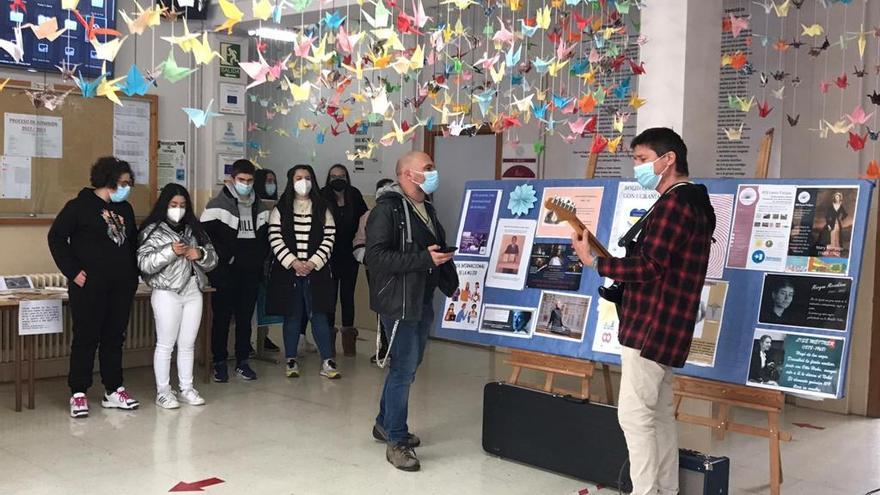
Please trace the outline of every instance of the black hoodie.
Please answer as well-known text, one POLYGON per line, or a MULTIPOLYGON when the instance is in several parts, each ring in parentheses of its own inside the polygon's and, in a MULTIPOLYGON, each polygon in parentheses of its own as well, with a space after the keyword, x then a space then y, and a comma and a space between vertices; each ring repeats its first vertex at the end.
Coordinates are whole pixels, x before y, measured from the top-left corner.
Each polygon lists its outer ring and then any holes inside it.
POLYGON ((77 197, 69 201, 57 215, 48 233, 48 243, 50 251, 58 267, 69 280, 74 279, 82 269, 86 272, 90 281, 104 277, 137 278, 136 262, 137 228, 132 206, 126 201, 118 203, 106 202, 96 194, 93 188, 83 188, 77 197))

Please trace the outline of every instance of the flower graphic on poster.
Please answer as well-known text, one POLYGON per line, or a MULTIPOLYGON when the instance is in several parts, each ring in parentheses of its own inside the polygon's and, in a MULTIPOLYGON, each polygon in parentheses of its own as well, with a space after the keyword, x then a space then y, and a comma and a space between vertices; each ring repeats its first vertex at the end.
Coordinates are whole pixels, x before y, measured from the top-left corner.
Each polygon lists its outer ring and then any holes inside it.
POLYGON ((510 194, 508 205, 509 211, 515 216, 527 215, 537 201, 536 192, 533 186, 529 184, 524 184, 516 187, 510 194))

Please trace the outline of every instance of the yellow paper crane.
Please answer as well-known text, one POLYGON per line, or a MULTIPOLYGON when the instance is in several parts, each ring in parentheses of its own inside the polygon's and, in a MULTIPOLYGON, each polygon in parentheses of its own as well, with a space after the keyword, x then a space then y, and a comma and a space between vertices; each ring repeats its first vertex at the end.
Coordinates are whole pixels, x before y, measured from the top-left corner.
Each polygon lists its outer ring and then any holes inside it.
POLYGON ((629 106, 633 108, 633 109, 637 109, 643 106, 647 101, 646 99, 639 98, 637 94, 633 93, 629 101, 629 106))
POLYGON ((728 140, 731 141, 737 141, 741 140, 743 131, 744 122, 741 122, 739 128, 725 128, 723 129, 725 133, 728 140))
POLYGON ((497 72, 494 66, 490 67, 490 75, 492 80, 495 84, 499 84, 503 79, 505 75, 506 71, 506 62, 502 61, 499 66, 497 72))
POLYGON ((624 135, 620 135, 615 138, 608 141, 607 148, 608 152, 612 154, 616 154, 618 148, 622 140, 623 136, 624 135))
POLYGON ((292 97, 295 102, 307 101, 309 98, 312 86, 309 81, 305 81, 302 85, 298 85, 289 80, 285 74, 284 78, 292 97))
POLYGON ((778 18, 787 17, 789 13, 791 5, 791 0, 785 0, 784 2, 778 5, 774 2, 773 2, 772 6, 778 18))
POLYGON ((108 61, 113 61, 117 55, 123 43, 128 36, 121 38, 115 38, 107 43, 102 43, 97 40, 97 37, 91 40, 91 43, 96 53, 96 57, 101 60, 108 61))
POLYGON ((191 33, 188 28, 186 18, 183 18, 184 34, 180 36, 173 36, 161 37, 161 39, 170 43, 170 44, 179 46, 184 53, 189 53, 192 48, 192 41, 197 39, 199 37, 199 33, 191 33))
POLYGON ((232 28, 242 20, 244 16, 244 12, 238 8, 236 4, 228 0, 219 0, 220 7, 226 19, 226 21, 215 29, 215 31, 221 31, 225 29, 228 35, 232 35, 232 28))
POLYGON ((539 8, 536 14, 536 23, 539 28, 544 30, 549 29, 551 22, 551 10, 552 10, 550 6, 546 6, 542 8, 539 8))
POLYGON ((410 58, 410 70, 421 70, 424 66, 424 61, 425 57, 424 52, 422 45, 417 45, 412 54, 410 58))
POLYGON ((336 52, 334 51, 326 52, 327 36, 325 33, 317 47, 313 46, 312 49, 312 55, 305 57, 307 60, 315 64, 323 64, 332 59, 336 52))
POLYGON ((208 40, 208 33, 206 31, 202 33, 202 40, 200 41, 197 39, 193 40, 191 50, 194 56, 196 64, 208 65, 214 58, 221 58, 220 54, 216 51, 212 50, 208 40))
POLYGON ((812 24, 811 26, 807 26, 801 23, 802 29, 802 35, 805 36, 816 37, 820 36, 824 33, 824 29, 821 25, 817 24, 812 24))
MULTIPOLYGON (((116 92, 121 89, 116 85, 121 81, 127 77, 123 76, 112 80, 102 79, 96 90, 96 96, 104 96, 115 104, 121 106, 123 106, 116 92)), ((102 69, 102 73, 106 73, 105 64, 102 69)))
POLYGON ((252 9, 254 17, 261 20, 266 21, 271 17, 273 12, 274 8, 270 0, 252 0, 252 9))
POLYGON ((130 33, 138 35, 142 35, 148 28, 160 25, 163 8, 158 3, 145 10, 142 7, 136 0, 134 2, 137 9, 137 15, 133 21, 123 10, 119 10, 120 16, 127 26, 130 33))
POLYGON ((555 60, 548 68, 548 70, 550 77, 557 77, 558 72, 568 64, 569 60, 568 59, 564 61, 555 60))
POLYGON ((456 6, 460 10, 465 10, 471 5, 478 5, 480 4, 472 0, 443 0, 440 5, 445 5, 452 4, 456 6))
POLYGON ((74 10, 78 7, 79 0, 61 0, 61 4, 63 9, 68 10, 74 10))
POLYGON ((408 137, 412 135, 419 126, 417 125, 411 126, 407 131, 403 131, 396 121, 392 119, 393 130, 382 137, 380 141, 384 141, 393 138, 399 143, 404 143, 408 137))
POLYGON ((843 120, 840 120, 832 124, 826 120, 823 120, 826 129, 830 130, 833 134, 844 134, 850 131, 853 127, 853 123, 847 123, 843 120))

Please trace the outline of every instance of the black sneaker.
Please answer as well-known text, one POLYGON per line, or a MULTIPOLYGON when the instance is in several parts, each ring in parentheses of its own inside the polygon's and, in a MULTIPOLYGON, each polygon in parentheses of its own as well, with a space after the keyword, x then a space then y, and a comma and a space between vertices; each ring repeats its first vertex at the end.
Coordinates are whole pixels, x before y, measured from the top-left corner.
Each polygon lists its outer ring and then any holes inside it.
POLYGON ((266 337, 264 341, 264 348, 265 350, 275 352, 280 351, 280 348, 273 342, 267 337, 266 337))
POLYGON ((220 383, 227 383, 229 380, 228 368, 225 362, 215 363, 214 368, 213 381, 220 383))
POLYGON ((420 470, 420 463, 414 450, 410 447, 404 444, 388 444, 386 447, 386 458, 395 468, 405 471, 412 472, 420 470))
MULTIPOLYGON (((372 434, 375 440, 382 442, 387 442, 387 435, 383 427, 377 424, 374 424, 372 434)), ((420 438, 413 434, 408 432, 406 440, 402 443, 408 447, 413 448, 420 446, 420 438)))
POLYGON ((235 371, 242 379, 249 381, 255 380, 257 379, 257 375, 252 369, 247 362, 243 362, 238 364, 235 371))

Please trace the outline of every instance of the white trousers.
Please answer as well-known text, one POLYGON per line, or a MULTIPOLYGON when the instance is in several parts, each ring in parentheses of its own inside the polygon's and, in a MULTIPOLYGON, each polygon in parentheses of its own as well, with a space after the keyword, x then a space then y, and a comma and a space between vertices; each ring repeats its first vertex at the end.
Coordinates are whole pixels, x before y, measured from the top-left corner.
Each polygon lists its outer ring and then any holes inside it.
POLYGON ((630 474, 633 484, 632 495, 674 495, 678 493, 679 483, 679 460, 677 427, 674 416, 673 393, 673 372, 670 368, 639 356, 641 351, 622 346, 622 373, 619 398, 618 419, 625 436, 630 458, 630 474))
POLYGON ((201 320, 203 303, 202 295, 195 278, 191 278, 182 294, 173 291, 157 290, 152 291, 151 301, 156 325, 157 341, 154 356, 154 369, 158 394, 171 392, 170 379, 171 356, 176 342, 178 348, 177 365, 180 391, 193 388, 194 348, 201 320))

